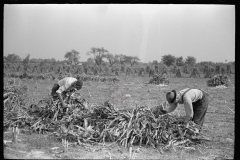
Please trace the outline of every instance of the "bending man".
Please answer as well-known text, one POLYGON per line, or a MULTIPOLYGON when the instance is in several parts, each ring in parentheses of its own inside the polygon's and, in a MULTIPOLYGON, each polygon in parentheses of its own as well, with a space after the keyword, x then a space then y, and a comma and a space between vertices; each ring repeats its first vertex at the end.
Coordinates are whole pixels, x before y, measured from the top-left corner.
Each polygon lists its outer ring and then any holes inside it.
POLYGON ((190 121, 193 121, 194 123, 199 125, 200 127, 201 128, 203 124, 206 112, 207 112, 209 100, 208 95, 206 92, 199 89, 192 89, 186 88, 177 92, 174 90, 171 91, 166 94, 166 98, 170 106, 171 107, 169 107, 165 109, 162 108, 160 109, 162 113, 169 113, 174 111, 178 105, 178 103, 180 104, 184 104, 186 115, 184 122, 186 123, 190 121))
POLYGON ((68 92, 69 91, 74 89, 75 90, 80 90, 82 88, 83 84, 84 83, 80 80, 75 79, 77 78, 70 77, 66 77, 58 81, 58 83, 53 86, 51 95, 55 100, 58 97, 60 100, 64 108, 65 106, 66 108, 66 104, 63 101, 62 95, 68 92))

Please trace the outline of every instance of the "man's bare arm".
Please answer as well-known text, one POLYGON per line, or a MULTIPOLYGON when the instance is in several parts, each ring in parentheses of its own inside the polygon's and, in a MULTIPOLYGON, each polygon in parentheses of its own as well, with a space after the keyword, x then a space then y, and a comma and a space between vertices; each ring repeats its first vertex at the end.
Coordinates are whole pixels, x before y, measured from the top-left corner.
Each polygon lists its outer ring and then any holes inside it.
POLYGON ((57 93, 58 96, 63 106, 64 108, 65 106, 65 105, 62 98, 62 94, 61 93, 57 93))
POLYGON ((189 120, 193 118, 193 109, 192 102, 190 98, 191 97, 185 97, 184 100, 184 106, 186 114, 186 120, 189 120))

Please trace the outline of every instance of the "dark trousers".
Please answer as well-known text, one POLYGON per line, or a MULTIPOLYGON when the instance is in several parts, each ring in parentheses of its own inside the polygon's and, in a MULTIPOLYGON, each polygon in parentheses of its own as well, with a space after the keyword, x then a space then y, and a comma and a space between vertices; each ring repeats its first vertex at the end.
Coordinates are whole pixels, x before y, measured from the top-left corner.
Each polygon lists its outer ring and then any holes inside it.
POLYGON ((209 99, 207 95, 203 92, 203 96, 202 99, 199 100, 191 104, 193 104, 193 113, 194 111, 193 119, 194 123, 198 124, 201 128, 202 127, 205 117, 206 112, 207 112, 209 101, 209 99))
POLYGON ((58 96, 56 92, 59 88, 60 86, 58 84, 54 84, 52 90, 51 95, 54 100, 58 98, 58 96))

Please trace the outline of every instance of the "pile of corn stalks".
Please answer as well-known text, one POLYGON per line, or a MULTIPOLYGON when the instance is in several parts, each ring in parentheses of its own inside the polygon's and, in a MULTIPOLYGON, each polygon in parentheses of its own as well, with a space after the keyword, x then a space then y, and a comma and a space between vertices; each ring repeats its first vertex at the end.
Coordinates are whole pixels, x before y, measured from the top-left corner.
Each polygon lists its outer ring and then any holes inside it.
MULTIPOLYGON (((143 106, 137 106, 130 111, 128 110, 118 110, 110 103, 108 101, 102 104, 95 104, 89 105, 88 102, 72 92, 69 92, 64 98, 64 102, 68 104, 68 108, 63 109, 59 100, 54 100, 49 97, 42 100, 37 104, 30 105, 25 111, 21 118, 16 117, 15 119, 11 119, 10 125, 15 124, 20 130, 25 127, 29 128, 29 130, 41 133, 46 132, 50 132, 60 140, 64 139, 68 141, 80 143, 95 143, 116 142, 126 147, 129 147, 133 145, 148 146, 152 146, 155 148, 167 149, 174 148, 178 146, 188 146, 195 143, 194 138, 193 137, 197 134, 194 123, 189 123, 187 126, 181 122, 182 118, 173 116, 167 114, 155 116, 150 108, 143 106)), ((4 122, 9 120, 9 117, 4 116, 4 122)))
POLYGON ((117 142, 125 147, 129 147, 133 145, 148 146, 152 146, 155 148, 161 147, 163 149, 167 149, 181 145, 190 145, 196 143, 190 138, 196 135, 195 124, 190 122, 187 126, 181 123, 182 118, 178 118, 173 116, 167 115, 161 115, 157 117, 153 114, 150 108, 142 106, 136 106, 132 111, 122 110, 120 111, 114 108, 114 106, 108 102, 104 102, 106 103, 98 105, 93 105, 86 110, 84 114, 82 110, 78 108, 73 109, 70 114, 69 114, 58 121, 58 128, 53 134, 60 139, 67 139, 68 141, 72 141, 80 143, 94 143, 117 142))
POLYGON ((179 77, 177 78, 182 77, 181 69, 179 68, 177 68, 176 73, 176 77, 179 77))
POLYGON ((89 106, 89 104, 83 99, 76 103, 71 103, 68 111, 60 110, 51 116, 44 115, 39 121, 36 121, 32 127, 35 131, 41 132, 41 130, 50 131, 60 139, 66 139, 70 141, 81 143, 94 143, 117 142, 126 147, 134 145, 143 145, 147 146, 160 147, 164 149, 169 149, 169 147, 175 147, 179 145, 190 145, 192 142, 190 137, 196 135, 195 124, 191 123, 187 126, 178 121, 182 118, 178 118, 168 115, 164 115, 156 117, 149 108, 141 106, 141 107, 136 106, 132 111, 122 110, 120 111, 114 108, 114 106, 108 102, 101 104, 89 106))
POLYGON ((200 77, 200 73, 197 68, 198 67, 194 67, 190 76, 191 77, 195 77, 193 78, 200 77))
POLYGON ((108 82, 116 82, 121 81, 116 77, 103 77, 99 76, 89 75, 81 74, 83 75, 78 75, 77 78, 82 80, 83 81, 93 81, 108 82))
POLYGON ((214 75, 214 77, 207 81, 207 85, 211 87, 214 87, 222 85, 229 86, 229 81, 230 83, 229 77, 226 75, 214 75))
POLYGON ((147 146, 149 145, 155 148, 160 147, 158 146, 167 147, 170 143, 177 145, 181 143, 185 143, 186 140, 193 135, 195 135, 194 124, 190 123, 188 127, 180 123, 179 119, 175 117, 168 115, 163 115, 156 118, 149 108, 141 106, 140 107, 136 107, 130 112, 124 112, 120 113, 116 118, 108 123, 105 130, 101 133, 104 135, 104 139, 111 141, 116 141, 125 147, 129 147, 133 145, 138 145, 142 146, 143 145, 147 146))
POLYGON ((4 130, 6 130, 10 127, 12 127, 18 125, 22 125, 22 119, 24 119, 27 117, 27 113, 24 107, 27 105, 28 101, 26 93, 27 93, 27 87, 23 85, 18 84, 17 86, 15 83, 15 79, 8 79, 4 78, 4 88, 3 92, 4 112, 4 130))
POLYGON ((153 76, 152 80, 151 78, 148 84, 157 84, 155 85, 164 84, 169 84, 169 76, 166 74, 157 74, 153 75, 153 76))
POLYGON ((47 131, 52 132, 56 130, 62 122, 67 123, 66 119, 70 119, 75 115, 74 119, 77 119, 77 117, 85 115, 88 111, 85 107, 85 100, 80 98, 71 98, 71 96, 67 95, 64 99, 65 103, 68 104, 68 108, 63 108, 60 102, 60 100, 54 100, 50 97, 43 99, 37 104, 30 105, 29 112, 28 112, 30 116, 34 117, 34 123, 32 123, 31 128, 34 131, 38 131, 36 132, 42 133, 47 131))

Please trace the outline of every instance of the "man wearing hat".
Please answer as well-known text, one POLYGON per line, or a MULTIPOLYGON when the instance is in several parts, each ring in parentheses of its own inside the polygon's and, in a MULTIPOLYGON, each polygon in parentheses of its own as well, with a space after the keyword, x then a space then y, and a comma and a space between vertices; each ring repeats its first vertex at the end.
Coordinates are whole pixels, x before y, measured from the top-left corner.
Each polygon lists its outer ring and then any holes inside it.
POLYGON ((51 95, 53 98, 54 99, 59 98, 64 108, 66 107, 66 105, 63 101, 62 95, 64 95, 69 91, 73 90, 77 91, 75 90, 80 90, 82 88, 83 84, 82 80, 77 80, 76 78, 72 77, 66 77, 58 81, 58 83, 53 86, 51 95))
POLYGON ((192 121, 196 124, 200 126, 200 128, 202 127, 207 109, 208 109, 209 98, 207 97, 209 96, 205 91, 198 89, 192 89, 186 88, 177 92, 174 90, 171 91, 166 94, 166 98, 170 106, 171 107, 169 107, 165 109, 161 106, 160 109, 163 114, 169 113, 174 111, 179 103, 180 104, 184 104, 186 115, 184 122, 186 123, 190 121, 192 121))

